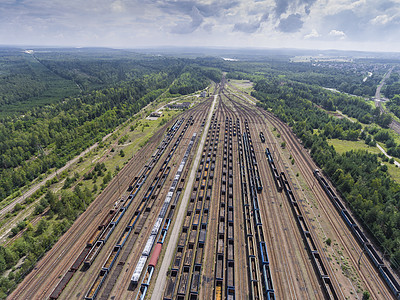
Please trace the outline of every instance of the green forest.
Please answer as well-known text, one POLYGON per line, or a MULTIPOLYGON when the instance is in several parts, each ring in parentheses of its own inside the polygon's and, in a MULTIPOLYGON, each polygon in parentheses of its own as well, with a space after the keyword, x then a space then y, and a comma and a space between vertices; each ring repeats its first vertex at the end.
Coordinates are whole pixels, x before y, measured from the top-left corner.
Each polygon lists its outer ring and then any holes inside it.
POLYGON ((332 181, 360 222, 388 252, 394 267, 399 269, 400 263, 400 216, 398 212, 400 208, 400 184, 392 180, 387 171, 387 167, 381 164, 380 156, 363 151, 349 151, 343 154, 337 153, 333 147, 328 145, 327 139, 334 138, 345 140, 356 140, 363 139, 371 144, 371 140, 382 141, 386 138, 391 139, 386 130, 373 127, 367 132, 361 131, 362 127, 360 123, 332 117, 319 107, 329 110, 336 108, 364 123, 376 123, 386 128, 390 120, 377 109, 373 109, 362 100, 340 94, 332 94, 312 86, 289 82, 279 85, 274 80, 260 79, 255 85, 253 95, 261 101, 260 106, 271 111, 281 119, 289 124, 295 133, 302 141, 304 146, 310 149, 313 158, 317 164, 332 181))
MULTIPOLYGON (((125 121, 134 119, 136 113, 162 95, 166 97, 186 95, 205 88, 213 81, 220 81, 223 73, 218 69, 203 65, 199 61, 170 57, 156 57, 122 51, 105 53, 99 50, 77 51, 37 51, 33 54, 7 49, 0 53, 0 60, 5 69, 0 75, 0 133, 0 204, 3 208, 12 198, 21 194, 21 189, 42 178, 50 172, 64 166, 67 162, 114 130, 125 121)), ((27 205, 36 199, 41 199, 35 207, 34 215, 39 215, 47 208, 46 216, 35 227, 27 221, 21 221, 13 229, 10 235, 15 235, 24 229, 23 235, 6 247, 0 246, 0 298, 4 298, 34 265, 40 257, 44 255, 94 199, 93 194, 97 189, 97 184, 92 191, 77 185, 72 190, 68 189, 77 180, 76 176, 69 177, 61 173, 61 177, 49 182, 21 205, 17 204, 12 212, 6 215, 6 219, 15 215, 27 205), (60 195, 53 194, 48 186, 66 178, 60 195), (22 265, 16 267, 22 260, 22 265)), ((104 189, 113 176, 111 172, 101 165, 96 166, 93 172, 85 176, 84 180, 92 180, 96 182, 97 177, 103 178, 100 189, 104 189)), ((124 156, 122 150, 119 155, 124 156)))
MULTIPOLYGON (((218 57, 203 56, 190 58, 176 56, 152 55, 125 50, 97 49, 39 49, 29 52, 14 48, 5 48, 0 50, 0 206, 4 207, 26 187, 62 166, 125 122, 134 120, 137 113, 160 97, 168 99, 190 94, 204 89, 213 82, 219 82, 225 73, 227 79, 246 79, 254 82, 252 95, 259 100, 259 106, 273 113, 289 125, 310 151, 314 160, 331 180, 359 220, 389 256, 394 267, 400 268, 400 184, 391 179, 383 156, 359 150, 339 154, 327 140, 361 141, 374 147, 378 142, 385 146, 390 155, 400 158, 400 144, 388 127, 392 121, 391 114, 383 114, 366 101, 371 98, 384 75, 395 63, 377 60, 354 59, 350 62, 307 62, 293 63, 288 55, 261 56, 241 55, 237 61, 226 61, 218 57), (353 120, 336 118, 331 114, 337 110, 353 120), (332 92, 330 88, 341 92, 332 92)), ((34 226, 25 220, 18 223, 10 233, 14 236, 24 229, 23 234, 7 247, 0 246, 0 298, 4 298, 71 225, 93 200, 97 187, 92 190, 79 186, 69 189, 77 180, 78 176, 63 174, 35 193, 26 203, 39 199, 33 214, 39 215, 48 209, 47 214, 34 226), (48 188, 52 184, 65 179, 61 193, 55 194, 48 188)), ((400 118, 400 77, 395 67, 382 91, 390 100, 386 105, 394 115, 400 118)), ((113 171, 98 163, 92 172, 84 176, 87 181, 102 177, 101 190, 111 180, 113 171)), ((15 206, 12 217, 25 208, 23 204, 15 206)))
MULTIPOLYGON (((80 62, 76 60, 70 60, 64 61, 59 58, 52 62, 52 69, 55 73, 54 77, 61 75, 75 82, 82 82, 72 76, 68 70, 73 67, 91 75, 92 81, 88 81, 84 84, 87 88, 96 86, 88 83, 102 82, 106 85, 111 85, 114 81, 114 86, 101 89, 95 89, 76 97, 66 97, 52 103, 43 106, 32 100, 36 107, 26 111, 23 115, 3 117, 0 127, 0 201, 8 196, 50 169, 61 167, 69 160, 94 143, 99 141, 104 136, 156 98, 162 93, 179 94, 185 95, 205 88, 211 80, 219 81, 221 77, 221 72, 215 69, 200 66, 189 61, 172 58, 168 59, 141 59, 136 69, 136 59, 130 62, 131 66, 121 61, 94 62, 92 58, 88 61, 80 62), (124 81, 113 76, 105 77, 105 73, 111 74, 119 71, 122 64, 128 69, 121 78, 128 79, 124 81)), ((0 106, 7 108, 9 104, 4 104, 0 106)), ((15 97, 15 102, 20 102, 15 97)))

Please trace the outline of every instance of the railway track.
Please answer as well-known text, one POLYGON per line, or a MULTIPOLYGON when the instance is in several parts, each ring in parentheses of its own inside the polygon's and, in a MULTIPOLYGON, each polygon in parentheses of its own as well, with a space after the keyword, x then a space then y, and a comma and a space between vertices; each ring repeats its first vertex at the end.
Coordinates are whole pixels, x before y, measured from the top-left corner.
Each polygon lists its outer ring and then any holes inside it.
MULTIPOLYGON (((142 167, 141 175, 134 180, 135 186, 126 200, 121 209, 117 220, 112 222, 113 218, 112 214, 108 217, 106 217, 103 224, 98 227, 98 232, 95 232, 89 240, 88 244, 71 268, 72 271, 76 271, 83 260, 85 261, 85 265, 88 269, 92 265, 97 256, 105 244, 123 216, 125 212, 134 201, 137 194, 160 158, 170 142, 171 142, 175 134, 179 129, 183 122, 183 118, 175 123, 156 151, 149 160, 147 165, 143 168, 142 167), (86 258, 84 254, 88 248, 89 248, 86 258)), ((65 286, 61 285, 67 283, 62 279, 59 284, 55 289, 50 298, 57 298, 65 286)), ((169 171, 165 166, 157 173, 157 182, 164 176, 165 171, 169 171)), ((145 199, 148 201, 155 187, 153 184, 146 193, 145 199)), ((143 199, 139 205, 138 209, 141 213, 145 205, 143 199)), ((104 279, 108 272, 108 270, 105 272, 101 272, 101 278, 104 279)), ((114 257, 118 256, 119 252, 118 250, 114 255, 114 257)), ((134 226, 131 219, 130 224, 131 228, 134 226)), ((119 250, 123 247, 120 243, 119 250)), ((94 289, 96 295, 98 289, 94 289)), ((129 235, 130 231, 128 231, 127 238, 129 235)), ((65 276, 69 276, 68 272, 65 276)), ((137 219, 135 219, 136 224, 137 219)))
MULTIPOLYGON (((348 229, 339 227, 334 206, 326 203, 324 191, 316 182, 312 172, 315 168, 288 128, 270 114, 252 106, 247 100, 243 101, 237 91, 232 95, 224 80, 217 86, 218 102, 211 118, 211 124, 204 136, 205 142, 201 151, 199 164, 195 166, 193 187, 185 193, 191 192, 182 222, 181 231, 173 256, 162 299, 298 299, 339 299, 349 295, 341 290, 344 275, 335 273, 326 259, 321 236, 330 226, 335 238, 341 245, 354 266, 360 247, 352 237, 346 236, 348 229), (305 183, 311 187, 311 194, 326 224, 316 223, 309 218, 317 213, 298 197, 306 197, 305 193, 293 187, 291 180, 300 188, 290 164, 279 147, 271 147, 276 151, 269 154, 275 167, 271 167, 265 152, 266 146, 275 144, 275 138, 270 131, 270 124, 278 129, 285 140, 305 183)), ((131 160, 124 170, 123 197, 117 196, 116 181, 102 194, 80 220, 63 238, 67 245, 58 245, 46 260, 55 270, 49 272, 58 276, 43 276, 39 279, 29 278, 37 290, 33 292, 34 298, 47 298, 58 282, 65 285, 55 299, 145 299, 156 289, 154 278, 159 275, 159 260, 164 259, 165 248, 172 249, 169 243, 170 233, 181 220, 174 215, 180 204, 193 158, 188 150, 196 147, 196 138, 205 126, 211 98, 181 114, 179 118, 186 118, 179 126, 169 125, 175 132, 167 144, 161 143, 163 132, 159 132, 136 158, 146 158, 147 165, 131 160), (99 251, 91 250, 99 244, 99 251)), ((374 297, 391 297, 390 292, 369 261, 364 258, 360 273, 366 270, 366 275, 360 277, 374 297)), ((31 289, 14 294, 14 299, 26 298, 31 289)), ((49 269, 43 266, 39 274, 49 269)))
MULTIPOLYGON (((133 238, 129 247, 132 251, 125 250, 126 252, 119 262, 117 266, 118 269, 113 270, 116 272, 111 274, 111 278, 108 282, 103 293, 101 294, 100 299, 107 299, 112 294, 122 297, 121 295, 126 292, 130 295, 137 291, 129 289, 129 284, 131 277, 129 277, 127 273, 132 274, 132 271, 130 271, 130 265, 137 265, 139 258, 137 254, 132 257, 131 253, 139 253, 138 248, 136 248, 141 246, 137 242, 141 240, 148 234, 148 230, 142 234, 136 230, 136 233, 133 238), (124 289, 113 289, 115 285, 120 285, 125 286, 128 288, 128 292, 124 289), (126 272, 124 274, 121 270, 126 268, 126 272)), ((160 201, 157 201, 157 205, 154 210, 154 217, 149 220, 146 224, 155 222, 154 218, 161 208, 162 209, 160 201)), ((199 108, 198 112, 199 116, 205 114, 199 108)), ((172 153, 167 157, 170 161, 172 157, 172 153)), ((153 226, 151 225, 146 225, 146 228, 150 228, 153 226)), ((156 196, 154 200, 155 202, 157 197, 156 196)), ((199 122, 200 118, 197 118, 199 122)))
MULTIPOLYGON (((73 262, 78 248, 82 249, 93 232, 90 228, 97 228, 104 216, 105 212, 109 210, 118 198, 117 194, 119 189, 117 180, 113 180, 102 194, 88 209, 77 221, 52 249, 36 266, 35 270, 28 275, 22 284, 31 287, 16 290, 10 296, 11 299, 19 299, 27 297, 23 295, 30 295, 29 297, 43 298, 47 297, 60 279, 73 262), (41 273, 47 274, 45 276, 35 276, 41 273)), ((149 142, 136 157, 145 157, 152 153, 152 148, 154 148, 154 142, 161 139, 163 131, 170 123, 161 128, 158 133, 151 138, 149 142)), ((139 173, 139 167, 135 162, 135 158, 128 163, 128 165, 123 168, 118 176, 124 178, 129 178, 132 174, 139 173)), ((127 184, 130 180, 122 179, 123 190, 127 189, 127 184)))
POLYGON ((225 298, 230 299, 234 298, 235 293, 234 264, 234 237, 233 239, 234 227, 233 184, 233 165, 232 142, 232 119, 226 116, 224 131, 224 143, 223 150, 222 171, 223 169, 221 184, 219 201, 218 232, 216 247, 214 252, 216 256, 215 258, 216 264, 214 279, 214 299, 220 299, 225 298))
MULTIPOLYGON (((294 299, 324 299, 322 292, 309 258, 304 248, 304 242, 298 231, 298 227, 292 215, 291 207, 284 197, 284 193, 276 194, 283 189, 277 190, 274 183, 270 188, 270 194, 272 195, 265 205, 270 208, 266 210, 271 212, 273 216, 285 221, 280 227, 276 222, 270 222, 273 228, 275 233, 281 232, 281 235, 286 238, 282 241, 283 245, 276 245, 276 251, 279 253, 279 247, 291 249, 287 255, 282 253, 279 254, 279 260, 286 262, 283 265, 285 277, 280 279, 288 283, 289 289, 280 291, 287 297, 294 299), (294 271, 290 272, 290 265, 294 271), (290 235, 290 232, 295 233, 290 235)), ((262 173, 271 178, 272 182, 276 179, 271 177, 272 174, 263 167, 262 173)))
POLYGON ((203 252, 207 231, 208 219, 211 197, 213 175, 215 167, 215 160, 218 143, 214 140, 219 136, 219 130, 215 118, 213 118, 211 127, 209 129, 200 164, 196 173, 196 180, 193 187, 179 241, 177 246, 171 272, 164 293, 164 299, 184 299, 190 295, 191 299, 197 299, 199 288, 200 273, 203 259, 203 252))
MULTIPOLYGON (((274 293, 270 271, 268 256, 261 219, 260 217, 261 213, 259 209, 258 195, 262 190, 262 185, 252 144, 250 131, 246 120, 241 120, 245 123, 246 132, 242 135, 240 129, 240 118, 237 118, 233 127, 230 119, 226 123, 229 127, 229 137, 237 137, 237 153, 239 162, 238 166, 240 173, 240 182, 238 183, 241 187, 238 194, 241 194, 242 201, 240 210, 243 214, 244 226, 241 233, 245 235, 244 239, 246 258, 247 256, 247 267, 249 272, 247 277, 249 293, 247 297, 254 299, 259 299, 263 298, 274 299, 274 293)), ((225 104, 223 104, 224 110, 226 114, 234 118, 238 116, 238 113, 234 111, 225 104)), ((245 297, 242 291, 236 295, 238 296, 245 297)), ((228 185, 233 185, 230 181, 228 185)), ((245 116, 241 114, 239 116, 245 116)))
MULTIPOLYGON (((223 157, 223 147, 218 147, 216 157, 218 158, 215 165, 213 182, 215 186, 211 195, 212 202, 210 206, 209 215, 208 230, 207 243, 205 243, 203 263, 201 288, 199 294, 199 299, 209 298, 213 298, 215 285, 214 284, 214 280, 216 265, 215 255, 214 253, 217 241, 218 222, 219 214, 219 200, 221 193, 222 170, 219 158, 223 157)), ((219 131, 224 131, 223 124, 223 117, 221 113, 221 100, 219 94, 216 98, 216 108, 214 116, 216 117, 218 124, 217 129, 219 125, 219 131)), ((223 141, 223 137, 218 137, 215 141, 221 145, 223 141)))
MULTIPOLYGON (((281 133, 284 137, 294 155, 296 155, 297 165, 304 177, 308 186, 314 186, 313 195, 317 202, 319 207, 324 214, 324 219, 329 221, 332 229, 335 233, 335 237, 339 241, 346 252, 354 267, 358 266, 358 260, 362 251, 363 251, 351 235, 349 237, 346 225, 341 219, 333 205, 329 204, 327 205, 322 188, 315 184, 315 179, 311 172, 317 168, 310 160, 305 158, 304 149, 302 150, 292 134, 288 133, 289 129, 283 127, 283 125, 274 117, 269 116, 269 120, 281 133), (340 224, 335 226, 336 223, 340 224)), ((389 300, 392 297, 386 286, 382 282, 373 266, 365 259, 363 259, 363 265, 365 269, 356 273, 362 278, 365 285, 372 296, 377 298, 384 297, 389 300)))
MULTIPOLYGON (((59 280, 59 276, 63 275, 74 260, 77 247, 81 248, 93 233, 94 229, 98 227, 105 216, 112 207, 116 199, 118 199, 118 184, 117 180, 113 180, 99 197, 97 201, 93 201, 84 214, 79 217, 74 224, 60 239, 52 248, 37 264, 34 269, 24 280, 20 285, 25 288, 18 288, 8 297, 11 299, 19 299, 32 297, 43 298, 48 297, 55 285, 59 280), (94 228, 91 230, 82 230, 82 228, 94 228), (46 276, 36 276, 41 273, 46 274, 46 276)), ((135 169, 135 165, 129 162, 126 167, 122 169, 119 176, 123 177, 127 177, 130 172, 135 169)), ((154 147, 153 143, 162 136, 160 135, 155 135, 152 140, 144 149, 145 151, 154 147)))
MULTIPOLYGON (((328 220, 336 235, 348 254, 353 266, 357 266, 357 260, 360 256, 362 249, 356 253, 356 249, 359 247, 354 239, 346 233, 346 227, 344 222, 338 226, 334 225, 340 218, 334 217, 337 213, 332 205, 326 205, 326 200, 323 199, 324 192, 319 188, 313 189, 314 195, 317 200, 318 206, 322 208, 324 215, 324 219, 328 220), (315 192, 316 189, 320 191, 315 192)), ((308 185, 314 187, 315 185, 315 180, 311 174, 316 167, 313 163, 310 158, 306 158, 298 141, 294 137, 293 133, 287 128, 282 128, 287 126, 282 124, 278 119, 269 113, 259 109, 260 111, 276 128, 280 128, 279 132, 284 134, 285 141, 289 141, 290 146, 295 153, 291 153, 296 155, 296 161, 298 161, 299 168, 305 178, 308 185)), ((391 295, 386 286, 379 277, 376 271, 368 261, 363 260, 363 264, 368 271, 359 271, 364 282, 371 294, 372 295, 378 298, 382 296, 389 299, 393 294, 391 295)), ((357 293, 356 288, 353 293, 357 293)))
MULTIPOLYGON (((281 256, 274 261, 276 266, 281 266, 279 272, 272 267, 273 274, 282 279, 278 281, 278 289, 281 289, 281 295, 295 299, 304 299, 318 297, 318 293, 319 285, 307 255, 303 250, 304 246, 300 236, 296 233, 297 227, 292 217, 290 217, 291 212, 289 207, 281 200, 282 196, 275 193, 271 196, 267 197, 267 200, 261 200, 261 207, 271 206, 264 209, 264 214, 270 214, 271 209, 275 211, 267 218, 263 217, 267 224, 272 223, 268 228, 274 227, 273 233, 280 237, 285 236, 285 239, 279 239, 279 244, 271 239, 270 234, 266 236, 271 245, 276 248, 272 253, 272 257, 281 256), (283 204, 285 212, 268 203, 269 199, 279 201, 283 204), (304 286, 300 285, 301 279, 306 280, 304 279, 309 278, 304 286), (282 253, 282 249, 288 249, 288 255, 282 253), (283 288, 279 284, 282 281, 286 283, 283 288), (288 232, 294 232, 295 234, 291 235, 288 232), (291 231, 288 230, 287 226, 290 226, 291 231), (278 226, 284 220, 286 222, 278 226), (281 276, 283 272, 286 276, 281 276), (271 220, 276 220, 275 222, 271 222, 271 220), (301 266, 299 262, 303 262, 301 266)), ((230 97, 226 95, 239 115, 249 119, 252 128, 256 128, 258 123, 264 124, 261 128, 265 128, 265 121, 255 115, 253 110, 243 107, 234 101, 230 97)), ((259 196, 263 197, 264 192, 259 196)), ((271 194, 271 188, 268 192, 271 194)))
MULTIPOLYGON (((316 238, 312 238, 313 233, 309 231, 307 224, 308 222, 302 215, 301 210, 295 197, 295 191, 290 188, 288 184, 286 188, 284 184, 285 191, 289 198, 289 203, 291 206, 296 208, 294 212, 296 218, 298 222, 300 233, 303 233, 303 240, 305 244, 309 250, 309 254, 315 268, 316 273, 320 280, 321 284, 326 296, 332 299, 337 299, 337 291, 341 292, 339 286, 334 284, 336 280, 335 276, 331 269, 329 273, 327 271, 327 263, 323 256, 321 256, 321 247, 318 242, 315 242, 316 238), (300 226, 304 225, 307 230, 307 235, 304 234, 305 230, 300 226)), ((287 215, 291 209, 287 206, 287 215)), ((308 296, 312 295, 309 290, 308 296)), ((257 115, 256 113, 253 113, 253 117, 257 115)), ((308 265, 306 269, 309 269, 308 265)), ((304 255, 303 260, 304 262, 304 255)))

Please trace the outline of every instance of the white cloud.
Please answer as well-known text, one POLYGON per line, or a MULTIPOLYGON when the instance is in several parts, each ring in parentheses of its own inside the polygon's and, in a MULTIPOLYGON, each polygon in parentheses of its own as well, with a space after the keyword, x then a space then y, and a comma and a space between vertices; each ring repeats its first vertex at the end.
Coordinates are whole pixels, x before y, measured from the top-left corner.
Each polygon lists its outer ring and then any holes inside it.
POLYGON ((359 44, 361 50, 369 50, 362 46, 376 44, 377 49, 383 43, 394 46, 388 48, 399 52, 398 32, 400 32, 400 0, 211 0, 23 0, 0 0, 0 44, 32 44, 37 45, 130 47, 163 45, 192 46, 199 44, 206 46, 273 47, 327 47, 333 45, 344 49, 359 44))
POLYGON ((312 29, 311 33, 308 34, 303 37, 306 39, 311 39, 320 37, 320 35, 317 31, 316 29, 312 29))
POLYGON ((113 12, 118 12, 116 13, 124 12, 125 9, 123 4, 122 1, 118 0, 114 1, 111 5, 111 8, 113 12))
POLYGON ((391 21, 392 21, 394 17, 390 17, 387 15, 379 15, 370 21, 371 24, 376 25, 385 25, 391 21))
POLYGON ((360 0, 356 1, 350 0, 328 0, 326 1, 318 1, 321 2, 319 3, 324 5, 324 15, 329 15, 336 14, 342 11, 347 10, 359 10, 368 3, 367 2, 366 0, 360 0), (323 3, 323 2, 328 2, 324 4, 323 3))
POLYGON ((345 39, 346 38, 346 34, 342 31, 336 30, 331 30, 329 33, 330 36, 337 37, 341 39, 345 39))

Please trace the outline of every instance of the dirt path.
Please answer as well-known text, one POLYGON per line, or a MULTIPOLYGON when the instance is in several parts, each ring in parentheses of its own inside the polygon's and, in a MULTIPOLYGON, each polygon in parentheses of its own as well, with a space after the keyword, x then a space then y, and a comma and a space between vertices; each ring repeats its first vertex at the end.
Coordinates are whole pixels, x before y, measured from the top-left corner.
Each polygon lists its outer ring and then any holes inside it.
MULTIPOLYGON (((43 186, 45 185, 48 180, 51 180, 56 176, 69 168, 70 168, 71 165, 76 163, 80 158, 84 156, 89 152, 95 149, 98 145, 98 143, 96 143, 91 146, 82 152, 77 156, 66 163, 66 165, 55 171, 43 179, 39 182, 32 186, 29 190, 25 191, 22 195, 17 198, 11 203, 5 207, 0 211, 0 217, 13 210, 16 204, 19 203, 23 202, 23 201, 31 196, 43 186)), ((105 141, 108 137, 112 135, 114 133, 111 133, 103 137, 102 141, 105 141)))

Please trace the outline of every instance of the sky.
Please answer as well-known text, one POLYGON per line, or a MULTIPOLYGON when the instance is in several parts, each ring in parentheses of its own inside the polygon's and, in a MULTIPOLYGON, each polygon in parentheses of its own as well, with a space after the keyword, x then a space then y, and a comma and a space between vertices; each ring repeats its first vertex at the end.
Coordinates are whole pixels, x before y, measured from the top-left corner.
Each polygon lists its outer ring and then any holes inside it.
POLYGON ((328 49, 396 52, 400 52, 400 0, 226 0, 0 0, 0 45, 94 47, 131 48, 157 47, 161 46, 251 48, 283 48, 328 49))

